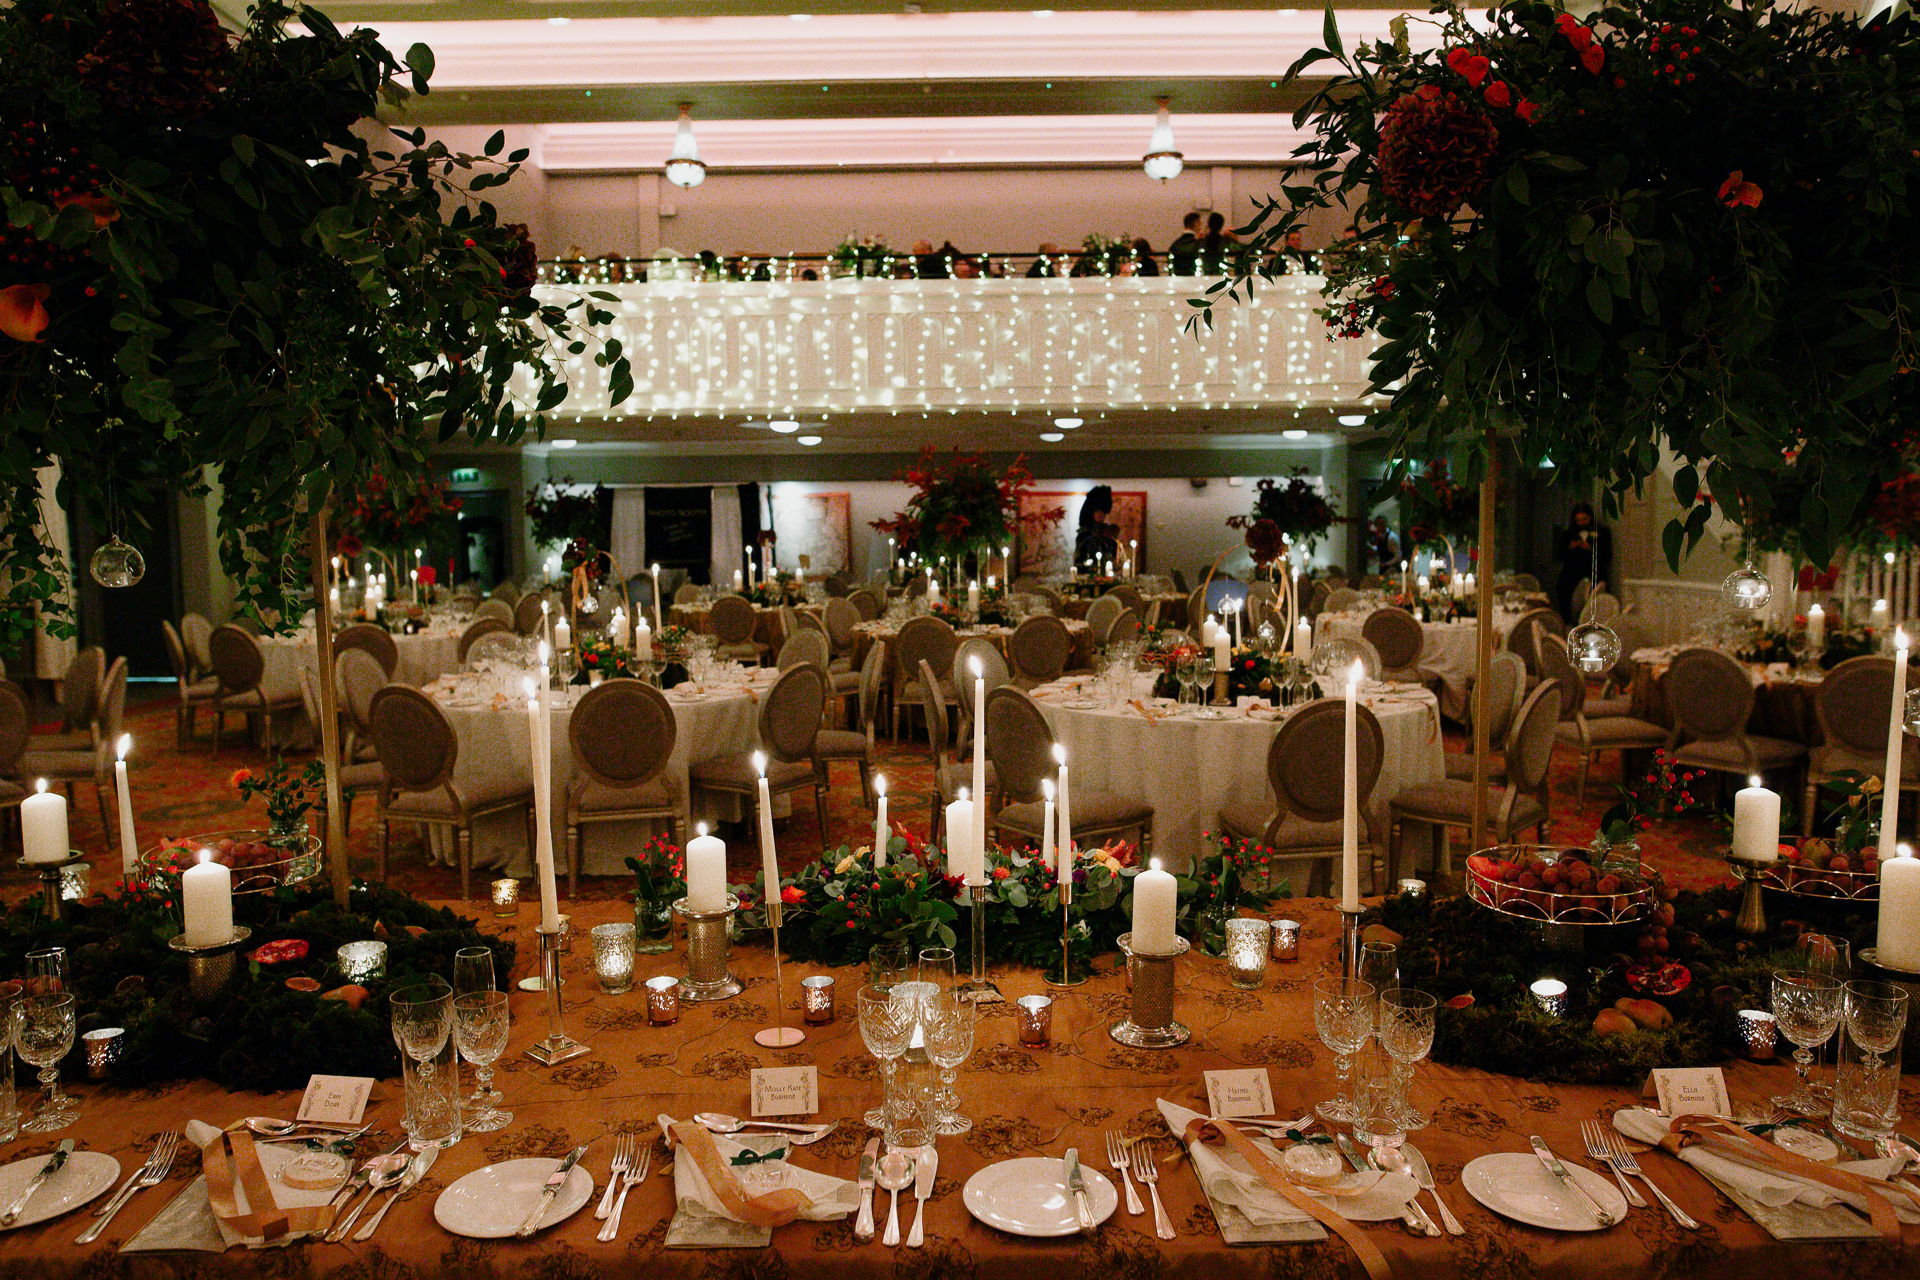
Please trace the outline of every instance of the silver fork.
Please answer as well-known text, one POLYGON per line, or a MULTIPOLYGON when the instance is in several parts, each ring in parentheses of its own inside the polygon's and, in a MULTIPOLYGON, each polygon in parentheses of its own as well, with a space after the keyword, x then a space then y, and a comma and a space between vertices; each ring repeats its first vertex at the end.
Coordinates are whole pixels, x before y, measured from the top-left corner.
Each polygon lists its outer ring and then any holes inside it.
POLYGON ((74 1240, 76 1244, 87 1244, 96 1239, 117 1213, 138 1191, 158 1185, 166 1177, 177 1154, 180 1134, 175 1131, 160 1135, 146 1162, 135 1176, 126 1183, 110 1202, 96 1222, 74 1240))
POLYGON ((1616 1163, 1619 1170, 1629 1175, 1640 1178, 1678 1225, 1685 1229, 1697 1229, 1702 1225, 1683 1211, 1649 1178, 1642 1171, 1636 1157, 1617 1134, 1602 1130, 1613 1159, 1609 1163, 1616 1163))
POLYGON ((1156 1237, 1165 1240, 1176 1239, 1176 1234, 1166 1213, 1157 1190, 1158 1170, 1149 1147, 1142 1144, 1135 1146, 1132 1153, 1134 1174, 1148 1187, 1154 1211, 1156 1237))
POLYGON ((1581 1123, 1581 1133, 1590 1157, 1603 1163, 1609 1168, 1629 1205, 1638 1208, 1648 1207, 1647 1202, 1625 1178, 1612 1153, 1610 1145, 1598 1122, 1584 1119, 1581 1123))
POLYGON ((651 1142, 634 1157, 630 1156, 629 1164, 620 1181, 620 1190, 605 1223, 596 1238, 602 1242, 610 1242, 617 1237, 625 1201, 632 1186, 646 1179, 651 1161, 652 1147, 651 1142))
POLYGON ((609 1177, 606 1188, 594 1214, 597 1219, 607 1219, 616 1190, 622 1181, 621 1176, 630 1168, 634 1153, 634 1137, 628 1134, 617 1135, 614 1153, 609 1168, 609 1177))
POLYGON ((1128 1174, 1128 1154, 1119 1131, 1108 1130, 1105 1135, 1109 1164, 1119 1176, 1124 1189, 1127 1210, 1130 1215, 1138 1216, 1146 1212, 1128 1174))

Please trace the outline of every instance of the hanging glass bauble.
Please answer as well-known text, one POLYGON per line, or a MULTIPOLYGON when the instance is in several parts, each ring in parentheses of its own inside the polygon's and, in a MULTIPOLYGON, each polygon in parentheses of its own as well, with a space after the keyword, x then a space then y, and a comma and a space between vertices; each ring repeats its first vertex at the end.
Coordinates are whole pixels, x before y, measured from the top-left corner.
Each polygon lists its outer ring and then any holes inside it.
POLYGON ((1594 676, 1610 672, 1620 657, 1621 647, 1618 635, 1603 623, 1589 622, 1577 625, 1569 631, 1567 638, 1568 655, 1582 674, 1594 676))
POLYGON ((1351 639, 1337 637, 1315 642, 1311 663, 1314 674, 1335 680, 1335 693, 1344 692, 1341 683, 1345 680, 1357 661, 1361 664, 1364 677, 1366 669, 1365 652, 1359 644, 1351 639))
POLYGON ((1748 610, 1755 610, 1765 606, 1771 598, 1773 588, 1769 579, 1750 564, 1728 575, 1722 585, 1722 591, 1729 601, 1737 607, 1748 610))
POLYGON ((1920 734, 1920 690, 1907 692, 1904 709, 1904 724, 1907 732, 1916 734, 1920 734))
POLYGON ((118 588, 133 586, 142 579, 145 571, 144 558, 138 550, 114 535, 95 551, 90 561, 90 573, 94 580, 103 587, 118 588))

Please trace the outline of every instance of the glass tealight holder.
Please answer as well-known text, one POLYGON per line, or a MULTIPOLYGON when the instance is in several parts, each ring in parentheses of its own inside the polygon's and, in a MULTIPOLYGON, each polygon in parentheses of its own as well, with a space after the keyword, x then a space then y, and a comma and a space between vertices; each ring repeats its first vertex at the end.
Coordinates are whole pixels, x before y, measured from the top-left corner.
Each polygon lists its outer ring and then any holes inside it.
POLYGON ((60 896, 63 901, 77 901, 88 896, 91 891, 91 866, 82 860, 60 868, 60 896))
POLYGON ((1027 995, 1016 1000, 1018 1041, 1022 1044, 1039 1046, 1048 1044, 1050 1039, 1052 998, 1044 995, 1027 995))
POLYGON ((1235 989, 1252 990, 1260 987, 1264 979, 1269 950, 1268 925, 1264 919, 1234 918, 1225 923, 1225 950, 1229 978, 1235 989))
POLYGON ((835 1015, 835 979, 829 975, 810 975, 801 980, 803 1018, 808 1025, 819 1025, 831 1023, 835 1015))
POLYGON ((1403 896, 1414 898, 1425 897, 1428 887, 1426 881, 1416 878, 1404 878, 1398 881, 1398 892, 1403 896))
POLYGON ((1271 942, 1270 951, 1271 958, 1278 962, 1294 962, 1299 959, 1300 923, 1287 918, 1270 921, 1271 942))
POLYGON ((1567 1006, 1567 984, 1559 979, 1543 978, 1532 983, 1529 989, 1536 1004, 1544 1014, 1554 1017, 1564 1016, 1567 1006))
POLYGON ((633 984, 635 949, 635 926, 629 922, 598 924, 590 930, 595 971, 603 991, 613 995, 629 991, 633 984))
POLYGON ((676 1023, 679 1012, 679 980, 669 974, 650 978, 644 983, 647 993, 647 1016, 649 1024, 658 1026, 676 1023))
POLYGON ((384 976, 386 967, 387 943, 375 940, 347 943, 339 947, 336 954, 337 964, 343 979, 348 982, 361 984, 384 976))
POLYGON ((491 885, 491 898, 495 919, 511 919, 517 916, 520 897, 520 882, 516 879, 506 878, 493 881, 491 885))
POLYGON ((88 1079, 98 1081, 109 1078, 115 1065, 120 1058, 125 1045, 125 1032, 123 1028, 111 1027, 88 1031, 81 1037, 85 1047, 87 1074, 88 1079))
POLYGON ((1777 1029, 1775 1015, 1769 1011, 1748 1009, 1739 1011, 1737 1016, 1743 1051, 1748 1058, 1757 1061, 1772 1061, 1776 1053, 1776 1035, 1777 1029))

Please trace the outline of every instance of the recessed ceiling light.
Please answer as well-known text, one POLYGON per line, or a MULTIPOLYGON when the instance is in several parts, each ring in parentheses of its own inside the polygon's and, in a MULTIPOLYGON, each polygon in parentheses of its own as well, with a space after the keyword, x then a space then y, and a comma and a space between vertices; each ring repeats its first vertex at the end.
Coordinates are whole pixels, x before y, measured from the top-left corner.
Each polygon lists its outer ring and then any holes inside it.
POLYGON ((809 447, 816 446, 822 443, 822 437, 818 435, 803 435, 797 437, 797 441, 800 445, 809 447))
POLYGON ((569 24, 572 20, 570 17, 562 16, 549 17, 546 21, 551 25, 561 26, 569 24))
POLYGON ((552 441, 552 447, 560 449, 570 449, 576 447, 580 441, 573 438, 560 438, 552 441))
POLYGON ((1068 430, 1076 428, 1083 425, 1084 419, 1079 417, 1056 417, 1053 421, 1056 427, 1068 430))
POLYGON ((1291 429, 1281 432, 1284 439, 1297 441, 1307 439, 1308 431, 1297 429, 1291 429))
POLYGON ((796 12, 788 15, 790 19, 796 22, 803 22, 810 21, 813 15, 809 13, 800 13, 796 12))
POLYGON ((1032 11, 1032 16, 1038 19, 1046 19, 1055 16, 1055 11, 1050 9, 1037 9, 1032 11))
POLYGON ((770 429, 779 433, 790 434, 798 430, 800 424, 796 421, 790 420, 772 420, 767 424, 770 429))
POLYGON ((1063 432, 1044 432, 1040 434, 1040 439, 1050 443, 1063 441, 1065 437, 1063 432))
POLYGON ((1337 420, 1340 425, 1348 427, 1357 427, 1365 425, 1367 421, 1367 415, 1361 414, 1339 415, 1337 420))

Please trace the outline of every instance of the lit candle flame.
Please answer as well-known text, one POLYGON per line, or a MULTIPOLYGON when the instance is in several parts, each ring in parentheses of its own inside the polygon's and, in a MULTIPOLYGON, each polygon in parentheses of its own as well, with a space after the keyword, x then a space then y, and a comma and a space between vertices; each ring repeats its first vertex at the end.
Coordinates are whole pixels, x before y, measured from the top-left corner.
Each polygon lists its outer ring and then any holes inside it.
POLYGON ((753 765, 760 777, 764 779, 767 767, 767 757, 763 751, 755 751, 752 756, 753 765))
POLYGON ((132 743, 131 734, 122 734, 118 740, 116 746, 117 759, 121 762, 125 761, 131 749, 132 743))
POLYGON ((877 797, 885 797, 887 793, 887 783, 884 774, 875 774, 873 780, 873 784, 877 797))
POLYGON ((1043 795, 1045 801, 1050 802, 1054 801, 1056 794, 1056 788, 1052 779, 1043 779, 1042 783, 1043 795))

